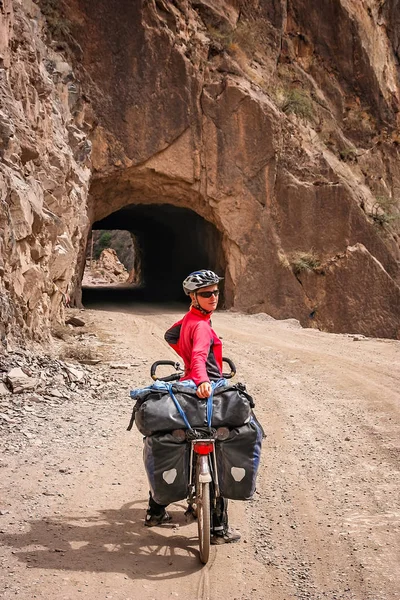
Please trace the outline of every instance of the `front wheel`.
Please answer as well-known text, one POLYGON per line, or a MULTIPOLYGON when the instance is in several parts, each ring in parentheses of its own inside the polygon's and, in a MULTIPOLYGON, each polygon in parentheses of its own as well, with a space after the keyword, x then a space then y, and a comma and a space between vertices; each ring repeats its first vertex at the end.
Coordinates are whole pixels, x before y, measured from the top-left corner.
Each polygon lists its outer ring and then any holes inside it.
POLYGON ((200 560, 204 565, 208 562, 210 550, 210 485, 208 482, 204 483, 200 483, 197 479, 197 516, 198 526, 199 546, 200 560))

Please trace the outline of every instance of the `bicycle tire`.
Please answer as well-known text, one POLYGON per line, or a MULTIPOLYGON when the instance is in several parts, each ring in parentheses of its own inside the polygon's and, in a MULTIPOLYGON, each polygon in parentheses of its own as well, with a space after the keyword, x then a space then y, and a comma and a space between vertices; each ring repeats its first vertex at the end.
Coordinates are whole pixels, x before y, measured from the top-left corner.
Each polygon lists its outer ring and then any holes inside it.
POLYGON ((210 545, 211 541, 210 536, 210 517, 211 513, 210 508, 210 484, 207 482, 203 483, 199 481, 199 474, 197 471, 196 476, 196 494, 197 516, 200 561, 204 564, 208 562, 210 551, 210 545))

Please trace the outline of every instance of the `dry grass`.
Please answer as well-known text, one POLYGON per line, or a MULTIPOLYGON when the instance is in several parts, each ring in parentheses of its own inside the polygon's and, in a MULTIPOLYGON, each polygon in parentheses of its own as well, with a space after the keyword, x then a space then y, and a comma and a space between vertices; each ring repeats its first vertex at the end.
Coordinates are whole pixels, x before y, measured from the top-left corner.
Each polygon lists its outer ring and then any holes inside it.
POLYGON ((263 47, 267 40, 268 23, 262 19, 256 20, 240 20, 235 30, 230 30, 219 29, 209 25, 207 29, 211 39, 218 43, 229 53, 235 55, 243 51, 248 57, 252 58, 257 51, 263 47))
POLYGON ((94 353, 92 349, 85 345, 81 342, 69 342, 60 350, 59 355, 60 360, 67 360, 72 359, 77 361, 94 360, 98 358, 94 353))
POLYGON ((290 264, 293 271, 296 275, 302 272, 307 271, 314 271, 321 266, 321 261, 313 250, 307 251, 309 252, 298 251, 291 254, 290 259, 290 264))
POLYGON ((91 330, 86 326, 78 327, 73 327, 65 324, 55 323, 52 325, 51 332, 52 336, 56 338, 67 342, 70 338, 74 338, 83 334, 87 333, 91 330))
POLYGON ((291 264, 285 253, 281 251, 278 251, 278 259, 281 265, 285 268, 290 268, 291 266, 291 264))

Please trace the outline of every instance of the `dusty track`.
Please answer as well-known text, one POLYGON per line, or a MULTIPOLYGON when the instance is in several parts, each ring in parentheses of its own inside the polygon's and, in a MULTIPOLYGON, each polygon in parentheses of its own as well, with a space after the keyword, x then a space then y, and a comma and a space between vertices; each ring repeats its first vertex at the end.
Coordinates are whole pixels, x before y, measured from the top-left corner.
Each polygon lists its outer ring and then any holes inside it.
POLYGON ((185 525, 182 504, 172 505, 173 525, 149 530, 142 527, 147 490, 141 459, 141 437, 137 430, 126 432, 131 406, 128 389, 147 384, 149 363, 158 358, 175 356, 162 339, 164 331, 181 313, 165 308, 137 307, 87 311, 83 315, 104 340, 103 359, 139 364, 117 374, 119 382, 112 397, 62 406, 49 420, 39 446, 34 440, 19 454, 2 456, 0 494, 1 561, 0 598, 42 599, 141 600, 180 598, 187 600, 216 600, 224 597, 240 600, 336 600, 398 600, 400 596, 400 504, 399 500, 400 342, 365 339, 299 329, 295 322, 275 322, 262 315, 247 316, 226 312, 216 313, 212 323, 224 339, 225 351, 238 364, 239 379, 245 382, 257 401, 256 411, 267 432, 258 489, 254 502, 230 504, 230 522, 242 532, 242 543, 213 548, 210 563, 203 569, 198 562, 194 525, 185 525))

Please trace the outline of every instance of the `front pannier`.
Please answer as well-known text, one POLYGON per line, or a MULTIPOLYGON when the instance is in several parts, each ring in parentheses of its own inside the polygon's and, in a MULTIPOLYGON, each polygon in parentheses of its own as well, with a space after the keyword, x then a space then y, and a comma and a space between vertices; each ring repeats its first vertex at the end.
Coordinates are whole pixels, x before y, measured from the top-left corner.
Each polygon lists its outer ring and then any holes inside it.
POLYGON ((143 454, 145 468, 147 475, 153 499, 158 503, 164 505, 184 499, 187 495, 187 489, 189 478, 190 445, 186 441, 180 442, 170 434, 156 434, 145 438, 143 454))
POLYGON ((218 474, 221 495, 226 498, 237 500, 250 500, 255 492, 256 486, 256 480, 260 459, 263 431, 256 419, 252 418, 250 422, 240 427, 232 429, 227 440, 216 443, 216 447, 218 474))
MULTIPOLYGON (((136 425, 141 433, 146 436, 151 435, 156 432, 171 431, 175 429, 187 428, 185 423, 175 404, 167 388, 163 389, 158 385, 138 393, 134 392, 130 394, 137 400, 133 410, 136 425)), ((216 428, 221 426, 225 426, 230 428, 242 425, 250 420, 254 403, 251 397, 245 390, 245 386, 239 383, 235 385, 217 385, 214 390, 211 426, 216 428)), ((182 384, 175 384, 170 387, 192 428, 207 426, 207 400, 199 398, 196 394, 196 387, 182 384)))

